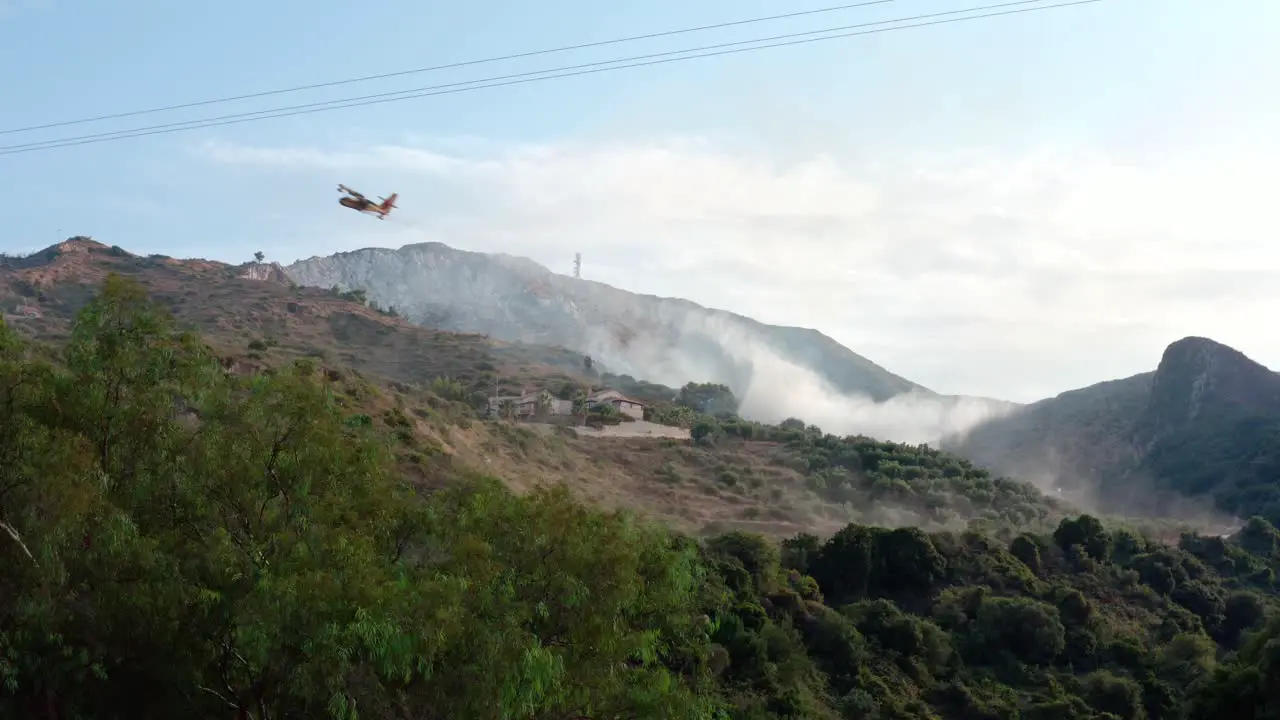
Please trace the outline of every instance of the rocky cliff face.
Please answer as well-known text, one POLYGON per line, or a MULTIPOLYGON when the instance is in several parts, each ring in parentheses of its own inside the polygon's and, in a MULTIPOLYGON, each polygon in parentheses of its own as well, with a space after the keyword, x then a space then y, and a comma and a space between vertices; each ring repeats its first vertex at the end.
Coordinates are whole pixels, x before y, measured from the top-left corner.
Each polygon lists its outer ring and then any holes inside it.
POLYGON ((684 300, 636 294, 595 282, 559 275, 527 259, 462 251, 435 242, 394 249, 368 249, 303 260, 286 267, 285 272, 298 284, 364 290, 371 301, 392 308, 413 322, 451 331, 484 333, 501 340, 564 346, 589 356, 610 370, 676 386, 691 381, 719 381, 741 391, 766 363, 784 362, 810 371, 839 393, 863 395, 878 402, 908 392, 934 397, 933 392, 887 371, 815 330, 766 325, 732 313, 709 309, 684 300))
POLYGON ((278 263, 258 263, 254 262, 243 265, 238 277, 248 279, 285 285, 290 285, 292 280, 278 263))
POLYGON ((1255 415, 1280 414, 1280 376, 1236 350, 1206 338, 1188 337, 1171 344, 1164 353, 1154 376, 1149 399, 1142 420, 1145 433, 1154 439, 1184 429, 1201 421, 1213 422, 1227 415, 1255 415))

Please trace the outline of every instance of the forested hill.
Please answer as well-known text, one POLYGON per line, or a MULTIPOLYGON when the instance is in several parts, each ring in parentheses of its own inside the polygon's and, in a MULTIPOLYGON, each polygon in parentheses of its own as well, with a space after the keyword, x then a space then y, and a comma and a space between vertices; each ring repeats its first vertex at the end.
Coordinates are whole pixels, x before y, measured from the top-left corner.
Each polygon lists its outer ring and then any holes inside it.
POLYGON ((1052 534, 939 533, 849 525, 826 540, 803 534, 781 544, 740 531, 699 540, 577 502, 562 487, 512 494, 494 479, 471 474, 426 493, 393 462, 394 436, 331 390, 335 372, 309 359, 249 373, 226 367, 195 334, 180 332, 136 284, 111 276, 100 294, 82 309, 61 348, 31 343, 0 322, 0 560, 0 716, 45 719, 81 717, 512 719, 1017 718, 1112 720, 1270 717, 1280 667, 1271 646, 1280 639, 1275 574, 1280 565, 1280 532, 1259 518, 1230 539, 1186 535, 1173 547, 1086 516, 1064 518, 1052 534))
POLYGON ((1122 512, 1160 515, 1170 512, 1187 498, 1204 498, 1224 514, 1243 518, 1256 514, 1280 524, 1280 376, 1236 350, 1206 338, 1188 337, 1168 345, 1155 371, 1091 386, 1029 405, 977 426, 962 441, 943 445, 993 471, 1029 479, 1051 480, 1068 490, 1084 487, 1096 490, 1098 503, 1122 512))

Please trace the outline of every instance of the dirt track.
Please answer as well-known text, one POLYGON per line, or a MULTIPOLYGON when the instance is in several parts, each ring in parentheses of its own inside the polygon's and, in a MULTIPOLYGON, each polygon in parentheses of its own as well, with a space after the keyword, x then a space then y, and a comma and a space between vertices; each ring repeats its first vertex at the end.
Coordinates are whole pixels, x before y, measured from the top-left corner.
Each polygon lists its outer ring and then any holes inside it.
POLYGON ((687 429, 662 425, 644 421, 622 422, 615 426, 606 426, 600 429, 596 429, 584 426, 577 426, 573 428, 582 438, 593 437, 637 438, 651 437, 656 438, 690 439, 690 431, 687 429))

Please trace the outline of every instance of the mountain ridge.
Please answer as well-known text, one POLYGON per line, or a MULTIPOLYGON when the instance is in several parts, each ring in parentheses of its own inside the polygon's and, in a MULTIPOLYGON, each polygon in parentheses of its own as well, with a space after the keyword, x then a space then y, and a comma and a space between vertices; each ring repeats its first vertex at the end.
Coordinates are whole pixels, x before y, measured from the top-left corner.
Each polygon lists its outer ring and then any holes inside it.
POLYGON ((1007 401, 941 394, 901 376, 850 349, 817 329, 767 324, 732 311, 707 307, 686 299, 631 292, 602 282, 559 274, 524 256, 459 249, 439 242, 409 244, 396 249, 373 247, 301 259, 283 268, 297 284, 364 290, 373 301, 392 306, 410 320, 439 329, 482 333, 507 341, 560 345, 588 355, 614 371, 669 384, 699 379, 727 384, 742 397, 765 360, 756 351, 763 347, 780 359, 812 374, 837 393, 866 397, 878 403, 909 394, 951 405, 971 398, 1002 408, 1018 405, 1007 401))
POLYGON ((678 389, 611 375, 570 362, 573 373, 557 369, 578 356, 562 348, 516 344, 482 336, 428 329, 368 303, 361 293, 301 286, 284 277, 273 264, 259 261, 232 265, 215 261, 135 254, 85 238, 75 238, 30 255, 0 258, 0 308, 6 328, 53 356, 71 340, 79 314, 110 286, 146 297, 184 332, 193 332, 229 375, 273 374, 300 363, 319 372, 353 425, 386 431, 399 473, 436 488, 477 472, 492 475, 518 493, 545 484, 564 484, 578 498, 639 514, 695 534, 738 529, 776 536, 806 532, 831 533, 854 518, 877 524, 958 530, 971 522, 1044 529, 1072 508, 1026 484, 995 477, 930 447, 827 432, 813 421, 765 425, 726 415, 712 417, 697 388, 678 389), (580 418, 491 417, 489 398, 537 387, 563 400, 608 387, 645 399, 647 421, 617 419, 606 429, 603 414, 580 418), (909 466, 909 473, 890 482, 890 476, 909 466))
MULTIPOLYGON (((1138 515, 1161 515, 1188 520, 1180 505, 1203 515, 1206 504, 1195 505, 1195 497, 1212 497, 1222 511, 1245 516, 1256 513, 1280 523, 1280 418, 1274 407, 1280 395, 1280 376, 1229 347, 1205 338, 1186 337, 1167 346, 1157 370, 1070 391, 1021 407, 1001 418, 980 423, 973 431, 936 444, 998 474, 1025 480, 1075 505, 1138 515), (1084 501, 1074 490, 1098 491, 1084 501)), ((234 266, 203 260, 177 260, 162 255, 140 256, 84 238, 74 238, 23 258, 0 258, 0 266, 14 291, 3 308, 22 327, 59 335, 57 323, 89 297, 85 281, 98 282, 111 270, 146 279, 163 299, 232 344, 244 343, 245 331, 256 325, 257 345, 294 327, 305 335, 283 341, 306 353, 339 352, 342 360, 360 368, 415 382, 428 382, 437 376, 462 380, 475 392, 546 384, 554 393, 582 380, 581 356, 562 348, 524 344, 427 328, 365 302, 357 293, 303 287, 275 263, 252 262, 234 266), (240 315, 232 319, 216 310, 229 302, 240 315), (302 321, 310 313, 322 322, 302 321), (270 314, 268 302, 281 303, 270 314)), ((844 434, 896 439, 873 431, 848 433, 828 426, 824 419, 803 411, 792 416, 844 434)), ((499 263, 542 268, 531 260, 506 255, 499 263)), ((635 296, 600 283, 564 278, 574 282, 598 284, 620 297, 635 296)), ((670 401, 675 388, 652 385, 665 393, 658 402, 670 401)), ((374 253, 398 262, 397 251, 374 249, 374 253)), ((610 379, 643 388, 647 383, 624 377, 610 379)), ((827 337, 816 331, 782 328, 814 337, 827 337)), ((701 310, 695 302, 672 301, 701 310)))

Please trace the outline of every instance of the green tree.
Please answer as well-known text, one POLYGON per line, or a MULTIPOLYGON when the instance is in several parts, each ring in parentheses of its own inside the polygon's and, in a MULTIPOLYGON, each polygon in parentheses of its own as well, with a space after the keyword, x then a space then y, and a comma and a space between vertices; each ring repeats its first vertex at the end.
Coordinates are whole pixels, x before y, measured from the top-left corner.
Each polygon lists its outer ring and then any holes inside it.
POLYGON ((1249 639, 1233 661, 1217 667, 1207 682, 1195 689, 1188 705, 1187 716, 1188 720, 1214 720, 1218 718, 1248 717, 1263 720, 1275 720, 1280 717, 1280 701, 1275 694, 1280 686, 1280 654, 1275 650, 1280 642, 1280 618, 1272 618, 1263 629, 1249 639))
POLYGON ((1058 611, 1054 607, 1043 602, 1027 598, 992 597, 984 600, 978 608, 975 625, 976 639, 983 649, 982 660, 993 660, 1005 653, 1020 662, 1032 665, 1048 665, 1065 649, 1065 629, 1060 620, 1058 611))
POLYGON ((1039 574, 1041 570, 1041 549, 1033 537, 1027 534, 1021 534, 1012 540, 1010 546, 1010 552, 1034 573, 1039 574))
POLYGON ((704 418, 694 423, 690 431, 691 439, 695 444, 705 446, 714 444, 722 433, 720 425, 715 421, 709 418, 704 418))
POLYGON ((1054 534, 1054 539, 1063 550, 1067 551, 1073 546, 1080 546, 1089 557, 1101 561, 1109 558, 1111 550, 1111 538, 1100 521, 1091 515, 1082 515, 1076 518, 1063 518, 1054 534))
POLYGON ((435 563, 434 575, 464 589, 462 614, 439 661, 439 675, 415 696, 415 703, 441 717, 518 718, 633 715, 653 718, 668 712, 675 718, 707 717, 709 699, 693 692, 705 681, 706 629, 696 622, 695 606, 703 581, 695 547, 674 545, 666 532, 623 515, 600 513, 573 501, 565 488, 541 489, 524 499, 511 495, 492 481, 479 481, 440 495, 427 535, 433 547, 452 549, 435 563))
POLYGON ((738 400, 727 385, 712 383, 695 383, 691 382, 681 388, 677 400, 678 404, 690 408, 698 413, 712 416, 736 413, 738 409, 738 400))
POLYGON ((1239 544, 1247 551, 1262 558, 1270 558, 1275 556, 1280 548, 1280 532, 1264 518, 1255 516, 1247 521, 1238 534, 1239 544))
POLYGON ((1131 679, 1117 676, 1107 672, 1095 672, 1084 677, 1081 682, 1084 696, 1088 703, 1100 712, 1107 713, 1123 720, 1143 720, 1145 716, 1142 688, 1131 679))
POLYGON ((586 715, 709 718, 719 701, 707 678, 708 628, 698 621, 705 585, 696 548, 653 526, 576 504, 562 487, 518 498, 483 477, 450 492, 420 496, 397 474, 388 444, 368 426, 349 422, 309 361, 244 378, 229 374, 191 335, 174 332, 171 320, 135 284, 113 277, 77 318, 61 367, 38 362, 7 327, 0 327, 0 511, 5 530, 0 547, 7 570, 0 600, 0 715, 43 717, 353 717, 398 713, 409 707, 417 715, 529 719, 586 715))

